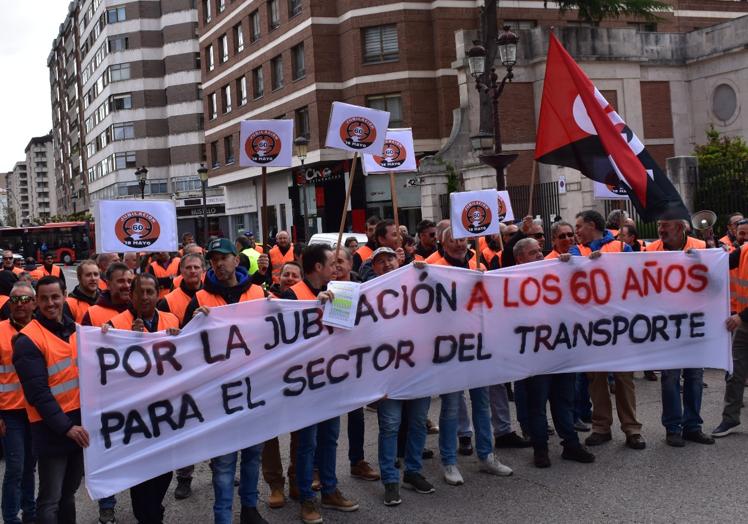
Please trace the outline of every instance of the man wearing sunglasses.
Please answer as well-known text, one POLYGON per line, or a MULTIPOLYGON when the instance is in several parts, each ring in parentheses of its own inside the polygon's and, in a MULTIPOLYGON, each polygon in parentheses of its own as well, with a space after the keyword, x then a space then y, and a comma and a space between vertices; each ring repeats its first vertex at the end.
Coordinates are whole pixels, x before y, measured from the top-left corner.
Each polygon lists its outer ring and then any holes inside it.
POLYGON ((34 521, 36 516, 35 491, 35 460, 31 447, 31 431, 27 414, 25 410, 24 398, 19 379, 12 364, 13 339, 31 320, 36 307, 35 292, 30 283, 18 282, 11 289, 9 302, 10 318, 0 323, 0 414, 4 427, 2 442, 5 453, 6 465, 3 483, 2 504, 2 515, 5 522, 19 522, 19 511, 23 511, 22 520, 26 522, 34 521))
MULTIPOLYGON (((501 268, 508 267, 516 264, 514 253, 514 246, 521 240, 527 238, 532 238, 536 240, 541 250, 541 255, 545 240, 545 236, 541 220, 536 221, 532 216, 525 216, 518 229, 504 244, 504 249, 501 256, 501 268)), ((515 229, 512 226, 508 226, 507 231, 515 229)))
POLYGON ((2 270, 10 271, 17 275, 19 273, 23 271, 23 267, 17 267, 15 264, 15 258, 12 251, 8 250, 3 250, 2 270))
POLYGON ((748 376, 748 246, 748 219, 743 219, 736 222, 735 243, 737 247, 730 253, 729 266, 731 271, 737 271, 737 286, 735 300, 738 306, 737 313, 731 314, 726 323, 727 329, 734 333, 732 350, 733 358, 733 372, 729 377, 726 385, 722 421, 712 432, 712 436, 717 438, 724 437, 733 432, 740 424, 740 414, 745 386, 745 381, 748 376))
POLYGON ((558 258, 560 254, 568 253, 570 249, 575 243, 575 236, 573 228, 568 222, 562 221, 556 221, 551 226, 551 233, 553 250, 549 254, 545 256, 545 260, 558 258))
POLYGON ((437 249, 436 236, 436 224, 430 220, 423 220, 416 225, 416 230, 418 241, 415 251, 415 260, 421 261, 424 260, 434 253, 437 249))

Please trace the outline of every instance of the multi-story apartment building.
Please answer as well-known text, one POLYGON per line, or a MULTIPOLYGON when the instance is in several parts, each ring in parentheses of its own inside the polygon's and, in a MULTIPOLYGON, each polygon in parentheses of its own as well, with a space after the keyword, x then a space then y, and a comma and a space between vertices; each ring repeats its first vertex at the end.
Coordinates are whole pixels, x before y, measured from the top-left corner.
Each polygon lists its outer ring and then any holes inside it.
MULTIPOLYGON (((55 146, 60 163, 56 176, 65 189, 60 192, 60 204, 65 214, 90 209, 97 199, 140 198, 140 188, 134 171, 141 166, 148 168, 145 198, 174 198, 177 204, 181 230, 195 232, 199 223, 193 217, 200 206, 200 182, 197 171, 204 159, 203 121, 200 82, 200 55, 197 40, 197 11, 194 0, 127 1, 75 0, 71 4, 49 57, 55 146)), ((223 198, 221 188, 210 191, 216 214, 223 198)), ((218 234, 221 226, 215 221, 211 229, 218 234)))
MULTIPOLYGON (((261 195, 258 169, 238 166, 239 128, 242 119, 294 118, 296 135, 305 135, 311 140, 304 168, 273 170, 268 178, 269 230, 297 225, 296 232, 302 235, 305 209, 310 230, 336 231, 343 205, 351 156, 323 147, 331 103, 336 100, 391 111, 391 127, 412 127, 419 156, 435 152, 449 140, 453 124, 453 111, 460 106, 455 31, 478 29, 482 0, 400 2, 393 0, 363 0, 335 2, 320 0, 200 0, 200 48, 202 63, 207 155, 211 186, 225 185, 231 233, 258 228, 261 195)), ((687 31, 737 17, 748 12, 745 4, 715 0, 679 3, 655 23, 626 19, 602 22, 602 27, 632 27, 639 31, 687 31)), ((392 215, 391 198, 387 177, 355 177, 351 202, 351 222, 359 231, 367 214, 392 215)), ((553 25, 580 25, 573 11, 562 18, 556 9, 531 0, 519 0, 499 9, 498 20, 520 30, 553 25)), ((402 221, 412 228, 421 215, 419 179, 405 175, 397 177, 397 189, 402 221)), ((505 121, 533 120, 532 108, 518 102, 501 107, 505 121)))
POLYGON ((8 214, 8 223, 13 226, 30 224, 32 216, 31 209, 31 200, 29 190, 29 181, 26 161, 19 161, 14 165, 13 169, 6 174, 6 186, 9 213, 8 214))
MULTIPOLYGON (((25 149, 25 160, 16 163, 12 171, 5 174, 5 185, 8 206, 7 217, 8 225, 26 225, 34 223, 44 223, 57 214, 56 185, 54 175, 55 167, 53 151, 53 142, 51 133, 43 136, 31 138, 25 149)), ((5 212, 1 217, 6 220, 5 212)))

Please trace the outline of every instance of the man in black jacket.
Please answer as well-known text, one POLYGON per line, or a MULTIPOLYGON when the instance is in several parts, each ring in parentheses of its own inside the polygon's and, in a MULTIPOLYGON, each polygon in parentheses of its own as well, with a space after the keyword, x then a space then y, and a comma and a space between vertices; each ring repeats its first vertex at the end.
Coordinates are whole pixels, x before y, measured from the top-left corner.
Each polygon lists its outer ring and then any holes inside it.
POLYGON ((89 445, 89 434, 81 425, 80 401, 78 391, 78 370, 74 362, 75 352, 75 322, 63 313, 65 298, 61 281, 55 277, 45 276, 37 283, 37 297, 38 311, 34 319, 23 329, 14 342, 13 362, 23 388, 25 397, 30 406, 27 410, 31 421, 32 447, 38 459, 39 481, 36 524, 75 523, 75 495, 83 475, 83 449, 89 445))

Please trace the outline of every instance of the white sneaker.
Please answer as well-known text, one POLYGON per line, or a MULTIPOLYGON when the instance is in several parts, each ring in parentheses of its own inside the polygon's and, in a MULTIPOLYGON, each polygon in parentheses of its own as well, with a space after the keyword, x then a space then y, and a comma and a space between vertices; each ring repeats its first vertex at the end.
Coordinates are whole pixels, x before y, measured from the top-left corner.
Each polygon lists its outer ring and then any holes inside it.
POLYGON ((508 476, 512 475, 513 471, 511 468, 503 464, 498 460, 492 452, 486 458, 479 461, 480 465, 479 469, 480 471, 499 476, 508 476))
POLYGON ((446 483, 455 486, 464 484, 464 480, 459 470, 456 465, 447 465, 443 467, 444 471, 444 479, 446 483))

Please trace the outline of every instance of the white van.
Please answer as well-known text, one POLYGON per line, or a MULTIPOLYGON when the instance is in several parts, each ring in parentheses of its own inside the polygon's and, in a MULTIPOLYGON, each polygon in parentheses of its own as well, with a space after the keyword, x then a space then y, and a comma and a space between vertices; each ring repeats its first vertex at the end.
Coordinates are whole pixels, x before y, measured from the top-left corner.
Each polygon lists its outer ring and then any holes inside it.
MULTIPOLYGON (((337 243, 338 233, 315 233, 310 239, 308 245, 317 244, 326 244, 333 248, 337 247, 337 243)), ((344 246, 346 240, 351 237, 355 237, 359 244, 362 245, 368 241, 366 234, 360 233, 343 233, 341 240, 344 246)))

